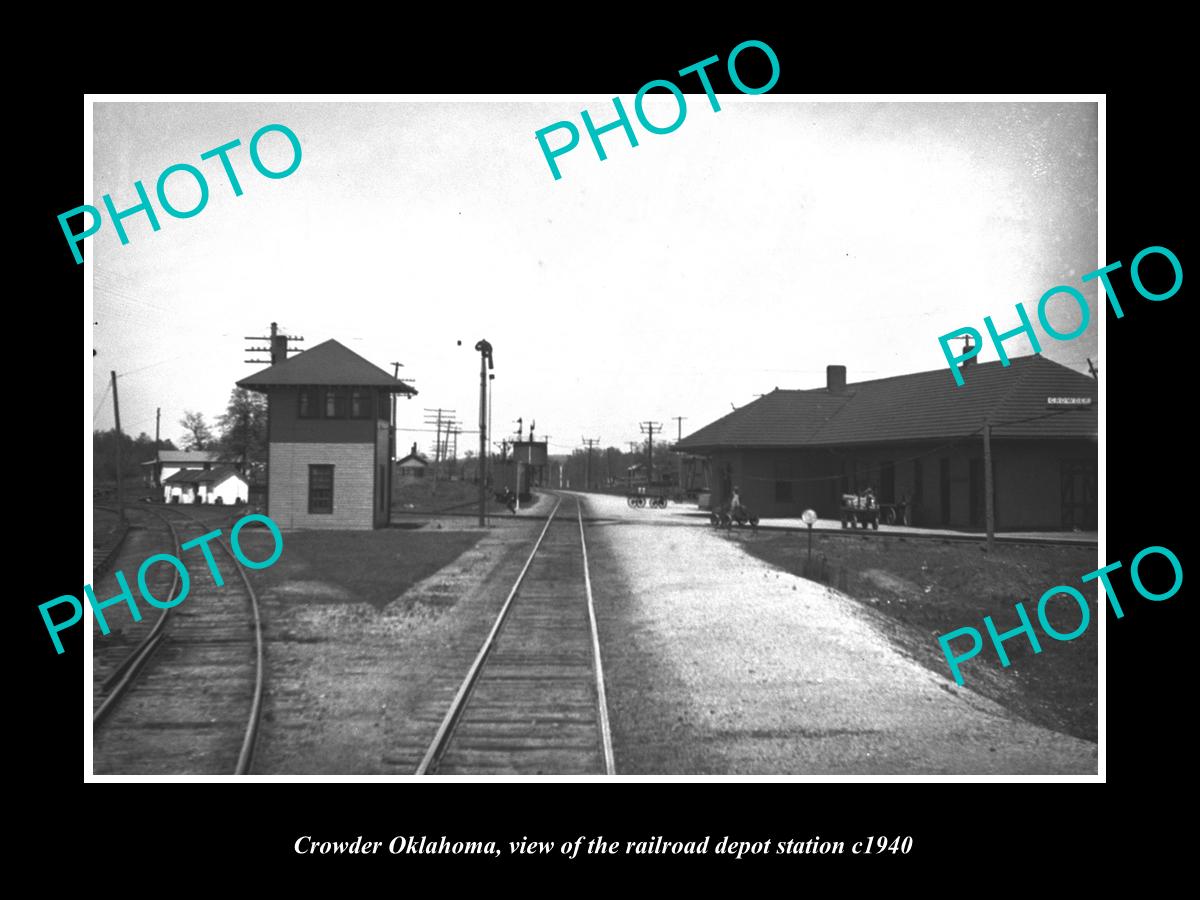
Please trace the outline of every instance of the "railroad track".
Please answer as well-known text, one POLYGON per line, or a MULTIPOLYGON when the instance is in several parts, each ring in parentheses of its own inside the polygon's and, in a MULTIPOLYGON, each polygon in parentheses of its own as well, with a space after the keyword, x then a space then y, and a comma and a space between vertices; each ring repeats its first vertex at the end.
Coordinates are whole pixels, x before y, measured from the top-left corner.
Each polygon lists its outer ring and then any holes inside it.
MULTIPOLYGON (((129 533, 130 525, 126 519, 118 523, 118 530, 116 538, 110 543, 102 558, 98 561, 94 560, 93 569, 93 580, 97 579, 112 569, 114 563, 120 552, 129 533)), ((119 516, 119 511, 113 508, 105 506, 99 506, 95 509, 103 509, 119 516)), ((94 546, 93 553, 100 549, 94 546)))
MULTIPOLYGON (((153 626, 131 651, 110 636, 96 635, 93 642, 95 705, 93 716, 93 764, 95 773, 249 774, 252 766, 262 707, 264 670, 262 627, 258 598, 246 573, 223 537, 214 541, 237 572, 236 577, 219 561, 225 584, 218 586, 197 547, 184 561, 191 579, 188 595, 180 606, 160 611, 141 600, 136 583, 136 569, 125 575, 144 618, 157 611, 153 626)), ((161 511, 130 506, 126 510, 155 518, 166 528, 174 557, 181 558, 181 543, 214 529, 214 524, 169 507, 165 510, 185 521, 174 521, 161 511), (183 538, 177 525, 196 531, 183 538)), ((180 588, 177 570, 162 563, 149 571, 149 586, 158 599, 175 598, 180 588)), ((126 630, 128 611, 123 605, 109 608, 110 627, 126 630)), ((106 579, 103 593, 99 584, 95 588, 99 600, 117 594, 115 579, 106 579)), ((137 558, 136 562, 164 549, 161 545, 137 558)))
POLYGON ((419 774, 615 774, 603 673, 592 596, 581 503, 574 497, 575 517, 557 515, 565 500, 559 497, 495 621, 415 772, 419 774))

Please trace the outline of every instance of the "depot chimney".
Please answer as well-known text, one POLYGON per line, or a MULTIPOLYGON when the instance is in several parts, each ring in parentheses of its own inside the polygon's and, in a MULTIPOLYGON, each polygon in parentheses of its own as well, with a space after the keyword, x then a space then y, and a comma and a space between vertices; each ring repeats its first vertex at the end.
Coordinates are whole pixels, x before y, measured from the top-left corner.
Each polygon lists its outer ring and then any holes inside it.
MULTIPOLYGON (((964 343, 962 353, 964 356, 972 350, 975 346, 971 343, 970 334, 964 334, 964 343)), ((970 364, 974 362, 976 358, 975 356, 969 356, 960 363, 960 369, 965 370, 968 366, 970 364)))
POLYGON ((844 394, 846 387, 847 371, 845 365, 827 365, 827 389, 830 394, 844 394))

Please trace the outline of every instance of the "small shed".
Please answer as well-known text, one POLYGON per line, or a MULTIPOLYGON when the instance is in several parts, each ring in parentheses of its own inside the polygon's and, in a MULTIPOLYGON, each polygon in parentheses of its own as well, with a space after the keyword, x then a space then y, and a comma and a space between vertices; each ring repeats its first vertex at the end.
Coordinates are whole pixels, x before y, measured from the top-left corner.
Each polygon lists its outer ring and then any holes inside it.
POLYGON ((400 478, 423 478, 429 465, 428 460, 417 451, 417 445, 414 441, 410 454, 397 461, 396 465, 400 478))
POLYGON ((245 478, 232 466, 220 466, 214 469, 183 469, 176 472, 163 481, 163 498, 165 503, 230 505, 246 503, 248 499, 248 484, 245 478))
POLYGON ((233 461, 221 459, 219 452, 207 450, 158 450, 154 459, 142 463, 143 483, 147 486, 161 487, 169 477, 183 470, 196 470, 211 469, 220 464, 233 461))

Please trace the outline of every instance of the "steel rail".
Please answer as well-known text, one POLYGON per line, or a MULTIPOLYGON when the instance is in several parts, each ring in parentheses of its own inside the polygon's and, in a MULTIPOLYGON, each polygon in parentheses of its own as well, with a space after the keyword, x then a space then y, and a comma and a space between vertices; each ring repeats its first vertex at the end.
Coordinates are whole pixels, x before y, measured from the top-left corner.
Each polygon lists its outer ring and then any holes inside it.
MULTIPOLYGON (((171 608, 162 609, 152 629, 134 649, 101 684, 101 689, 107 692, 107 696, 93 714, 93 727, 102 722, 133 682, 144 665, 160 644, 171 608)), ((174 543, 175 557, 179 558, 181 554, 181 542, 173 524, 166 517, 154 510, 138 510, 150 513, 160 519, 167 527, 174 543)), ((178 569, 173 566, 172 584, 167 594, 168 601, 174 598, 178 590, 180 581, 178 569)))
POLYGON ((264 655, 261 617, 258 599, 244 567, 224 541, 216 541, 233 561, 247 591, 254 618, 256 663, 254 692, 250 714, 234 774, 239 775, 249 774, 252 766, 261 717, 264 680, 264 655))
MULTIPOLYGON (((255 683, 250 712, 234 774, 239 775, 249 774, 252 767, 261 718, 264 678, 264 654, 260 605, 245 568, 224 540, 217 539, 217 543, 233 562, 246 590, 254 621, 255 637, 255 683)), ((123 694, 162 640, 164 627, 170 608, 163 610, 153 629, 134 652, 118 667, 118 671, 125 670, 124 676, 93 715, 94 726, 104 718, 123 694)), ((176 558, 181 556, 181 544, 178 534, 170 520, 156 510, 138 510, 149 512, 162 520, 168 527, 175 542, 176 558)), ((180 510, 170 510, 203 527, 212 525, 180 510)), ((176 568, 169 598, 173 598, 179 585, 179 574, 176 568)))
MULTIPOLYGON (((246 590, 250 607, 253 614, 255 637, 255 683, 250 712, 234 774, 239 775, 249 774, 253 763, 261 717, 264 682, 264 653, 262 633, 262 624, 259 600, 250 582, 247 572, 226 541, 219 538, 215 541, 233 562, 246 590)), ((180 510, 171 510, 207 528, 210 524, 180 510)))
POLYGON ((491 629, 459 688, 431 743, 414 774, 419 775, 428 774, 436 766, 449 742, 450 737, 486 659, 507 616, 513 601, 529 569, 562 502, 562 498, 558 497, 554 508, 551 512, 532 550, 498 614, 491 629))
POLYGON ((583 524, 581 499, 576 497, 578 521, 583 559, 583 566, 590 628, 601 735, 605 764, 606 775, 616 775, 607 706, 606 695, 597 627, 583 524))

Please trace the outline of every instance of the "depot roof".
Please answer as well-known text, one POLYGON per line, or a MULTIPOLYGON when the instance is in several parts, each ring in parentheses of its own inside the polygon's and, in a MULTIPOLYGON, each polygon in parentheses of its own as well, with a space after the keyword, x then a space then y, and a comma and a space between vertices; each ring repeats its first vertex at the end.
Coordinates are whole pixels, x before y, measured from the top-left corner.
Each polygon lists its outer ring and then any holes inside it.
POLYGON ((271 366, 237 382, 239 387, 260 391, 271 387, 309 385, 339 385, 383 388, 393 392, 414 395, 418 392, 335 340, 330 339, 284 361, 271 366))
POLYGON ((701 451, 732 447, 789 447, 832 446, 956 438, 978 433, 990 417, 993 438, 1097 438, 1096 380, 1038 355, 1010 359, 1008 368, 998 361, 970 366, 962 371, 965 384, 958 388, 948 368, 848 384, 841 393, 826 387, 804 390, 776 390, 689 435, 676 445, 680 450, 701 451), (1049 397, 1078 401, 1051 406, 1049 397))

